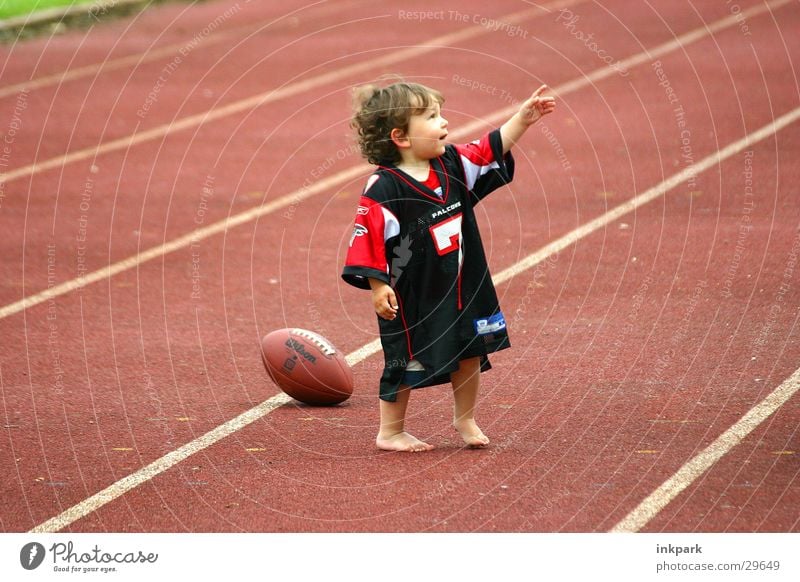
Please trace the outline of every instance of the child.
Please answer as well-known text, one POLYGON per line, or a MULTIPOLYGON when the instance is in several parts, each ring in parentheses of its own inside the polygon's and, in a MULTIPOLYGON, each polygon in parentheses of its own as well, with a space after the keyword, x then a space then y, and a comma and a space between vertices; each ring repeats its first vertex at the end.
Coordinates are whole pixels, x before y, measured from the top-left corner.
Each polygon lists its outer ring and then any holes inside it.
POLYGON ((492 191, 512 180, 515 164, 509 150, 532 124, 555 109, 554 97, 544 96, 547 86, 540 87, 503 126, 469 145, 446 145, 448 122, 441 116, 442 94, 420 84, 399 82, 382 88, 367 86, 357 91, 353 127, 357 130, 362 154, 379 168, 368 178, 359 206, 342 277, 358 288, 371 289, 374 308, 377 313, 386 366, 380 382, 380 428, 375 442, 379 449, 417 452, 430 450, 434 447, 403 431, 410 389, 452 382, 454 398, 454 426, 469 447, 482 449, 490 443, 474 420, 480 373, 491 368, 486 354, 510 347, 505 324, 488 269, 473 207, 492 191))

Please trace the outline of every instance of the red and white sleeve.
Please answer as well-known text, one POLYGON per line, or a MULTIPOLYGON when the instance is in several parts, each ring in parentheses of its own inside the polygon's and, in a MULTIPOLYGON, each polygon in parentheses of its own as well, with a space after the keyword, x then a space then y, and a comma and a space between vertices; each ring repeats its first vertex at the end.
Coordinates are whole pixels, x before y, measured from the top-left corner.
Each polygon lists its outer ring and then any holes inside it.
POLYGON ((466 178, 466 185, 468 190, 472 190, 480 177, 499 167, 492 150, 489 133, 480 139, 467 144, 455 146, 459 154, 466 178))
POLYGON ((357 209, 355 222, 348 249, 345 265, 342 276, 346 282, 360 288, 369 289, 368 278, 373 278, 390 283, 389 266, 386 255, 386 241, 399 233, 399 222, 393 213, 371 198, 362 195, 357 209))

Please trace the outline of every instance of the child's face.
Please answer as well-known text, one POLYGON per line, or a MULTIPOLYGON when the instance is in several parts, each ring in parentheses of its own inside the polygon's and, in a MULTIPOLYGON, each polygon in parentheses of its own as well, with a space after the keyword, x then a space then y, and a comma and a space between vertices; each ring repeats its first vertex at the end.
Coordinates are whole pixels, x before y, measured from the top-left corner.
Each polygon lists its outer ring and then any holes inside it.
POLYGON ((410 145, 410 149, 416 159, 421 160, 429 160, 443 155, 445 150, 445 141, 448 135, 447 128, 448 122, 441 114, 440 104, 436 100, 422 113, 411 116, 408 127, 407 135, 410 145))

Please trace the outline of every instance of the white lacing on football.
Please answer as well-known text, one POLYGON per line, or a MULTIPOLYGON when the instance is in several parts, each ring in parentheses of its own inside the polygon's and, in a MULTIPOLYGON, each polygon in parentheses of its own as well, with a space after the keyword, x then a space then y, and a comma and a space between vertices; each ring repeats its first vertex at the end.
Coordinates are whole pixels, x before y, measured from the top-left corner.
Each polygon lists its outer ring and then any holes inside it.
POLYGON ((307 330, 297 328, 293 328, 292 333, 304 338, 316 346, 326 357, 333 356, 336 352, 335 348, 326 340, 318 334, 307 330))

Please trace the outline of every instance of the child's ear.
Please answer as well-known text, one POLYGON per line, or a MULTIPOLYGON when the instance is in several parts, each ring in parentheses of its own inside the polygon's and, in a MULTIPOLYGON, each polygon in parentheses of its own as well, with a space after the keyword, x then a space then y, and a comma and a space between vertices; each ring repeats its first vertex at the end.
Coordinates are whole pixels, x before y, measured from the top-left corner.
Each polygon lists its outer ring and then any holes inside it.
POLYGON ((394 128, 390 133, 390 137, 393 143, 399 148, 403 148, 410 147, 410 141, 407 135, 402 129, 398 128, 394 128))

